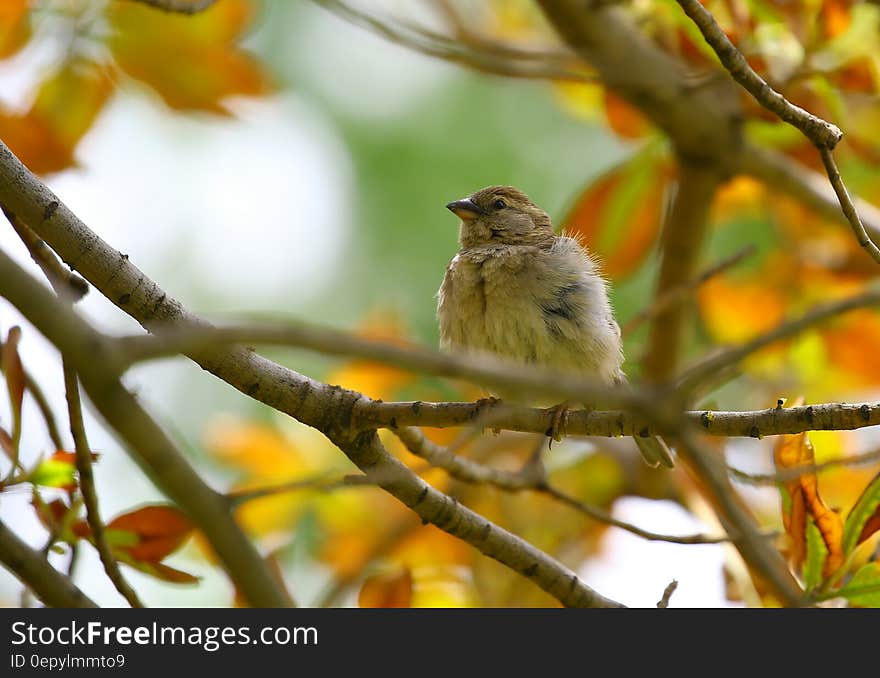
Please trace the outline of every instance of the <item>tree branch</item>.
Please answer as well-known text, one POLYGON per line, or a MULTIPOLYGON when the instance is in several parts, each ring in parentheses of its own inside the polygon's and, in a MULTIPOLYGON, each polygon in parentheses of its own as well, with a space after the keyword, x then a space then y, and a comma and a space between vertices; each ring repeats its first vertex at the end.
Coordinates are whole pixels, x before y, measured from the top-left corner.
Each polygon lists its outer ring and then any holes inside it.
MULTIPOLYGON (((253 546, 229 514, 225 498, 208 487, 180 454, 167 436, 118 380, 122 364, 109 343, 65 304, 21 269, 0 250, 0 294, 6 298, 66 356, 78 372, 86 391, 98 410, 131 451, 134 458, 160 489, 184 510, 206 535, 230 574, 252 605, 265 607, 288 605, 290 601, 253 546)), ((0 180, 0 192, 8 184, 0 180)))
POLYGON ((655 298, 651 304, 631 317, 620 329, 624 337, 632 333, 645 321, 654 319, 661 313, 673 307, 681 305, 693 295, 697 289, 709 280, 723 272, 737 265, 742 261, 756 252, 756 246, 749 244, 702 271, 684 283, 667 290, 655 298))
MULTIPOLYGON (((715 167, 679 159, 679 175, 673 204, 662 234, 662 261, 654 299, 661 299, 671 291, 686 285, 694 276, 707 230, 709 210, 722 178, 715 167)), ((643 362, 645 376, 653 382, 665 382, 677 371, 689 322, 693 318, 692 305, 676 305, 660 310, 652 321, 647 350, 643 362)))
POLYGON ((734 87, 727 81, 712 82, 710 86, 693 87, 682 65, 650 40, 633 25, 615 3, 589 2, 582 0, 537 0, 544 14, 570 48, 594 68, 602 83, 640 110, 670 137, 678 156, 698 164, 704 163, 718 167, 734 167, 740 143, 739 105, 734 87))
MULTIPOLYGON (((783 192, 827 218, 845 225, 850 224, 834 191, 827 178, 799 164, 781 153, 752 146, 746 146, 741 155, 740 171, 761 181, 767 185, 783 192)), ((864 228, 869 234, 872 240, 880 239, 880 209, 863 200, 856 198, 854 202, 863 220, 864 228)))
POLYGON ((695 473, 698 483, 704 486, 706 494, 726 531, 745 561, 767 584, 783 605, 794 607, 805 606, 805 600, 799 585, 793 578, 779 552, 770 545, 755 524, 752 516, 731 487, 724 464, 711 452, 703 449, 696 437, 689 429, 683 429, 679 437, 678 454, 695 473))
POLYGON ((842 212, 851 226, 855 236, 861 247, 867 251, 874 260, 880 263, 880 249, 870 238, 843 181, 831 151, 828 147, 820 147, 819 151, 831 185, 838 199, 842 212))
MULTIPOLYGON (((237 389, 325 433, 364 473, 377 472, 378 484, 427 521, 457 537, 535 582, 565 605, 615 607, 620 605, 596 593, 556 560, 432 488, 383 449, 374 431, 359 432, 351 426, 357 403, 365 398, 359 393, 321 383, 270 362, 248 350, 218 348, 191 353, 195 361, 237 389)), ((177 454, 172 443, 117 381, 105 375, 121 365, 119 353, 114 352, 69 309, 57 309, 58 300, 0 253, 0 290, 53 343, 72 356, 89 356, 77 365, 83 384, 98 409, 138 454, 136 458, 165 492, 190 514, 196 524, 204 530, 233 573, 247 561, 258 570, 257 576, 241 583, 252 602, 277 601, 278 586, 228 514, 226 499, 206 486, 188 464, 177 454), (229 550, 233 542, 241 542, 242 554, 229 550), (221 522, 212 522, 218 510, 224 516, 221 522), (98 360, 96 346, 103 352, 98 360)), ((76 269, 111 301, 149 328, 166 329, 175 324, 183 328, 206 327, 206 323, 173 300, 123 256, 90 231, 54 194, 20 163, 4 144, 0 144, 0 200, 5 202, 72 267, 76 269)))
POLYGON ((812 309, 798 318, 782 322, 775 328, 749 341, 714 354, 692 366, 679 376, 677 383, 678 390, 689 393, 728 367, 737 363, 756 352, 778 341, 792 337, 809 328, 848 311, 880 304, 880 287, 875 285, 864 292, 839 301, 822 305, 812 309))
POLYGON ((558 80, 576 82, 594 82, 596 77, 575 68, 579 61, 570 54, 527 50, 488 40, 470 32, 454 38, 431 31, 423 27, 391 22, 359 10, 340 0, 312 0, 318 5, 352 24, 360 26, 389 41, 425 55, 465 66, 475 70, 491 74, 517 78, 558 80))
POLYGON ((77 470, 79 478, 79 485, 86 510, 86 516, 93 542, 107 575, 117 590, 133 608, 144 607, 137 594, 124 578, 106 537, 104 524, 101 520, 92 467, 92 453, 87 438, 83 418, 77 375, 67 359, 63 358, 63 370, 71 433, 74 440, 77 470))
POLYGON ((623 607, 619 603, 605 598, 587 586, 570 570, 542 551, 500 527, 427 484, 384 449, 375 431, 360 433, 356 439, 333 441, 369 475, 376 473, 377 484, 399 499, 424 520, 471 544, 484 554, 501 562, 535 583, 568 607, 623 607))
POLYGON ((735 80, 741 84, 760 104, 775 114, 782 120, 799 129, 819 151, 829 179, 843 212, 859 243, 876 262, 880 263, 880 250, 869 236, 845 187, 831 152, 843 136, 841 130, 834 125, 789 102, 771 87, 750 67, 746 59, 730 41, 707 9, 697 0, 678 0, 679 4, 697 26, 724 66, 735 80))
POLYGON ((24 542, 0 520, 0 562, 40 598, 47 606, 64 608, 97 607, 70 579, 55 569, 40 552, 33 549, 24 542))
POLYGON ((833 149, 843 136, 839 128, 832 124, 787 101, 783 95, 776 91, 751 68, 742 53, 733 45, 712 15, 698 0, 677 0, 678 3, 699 29, 707 43, 712 47, 724 67, 736 81, 754 97, 757 102, 775 114, 782 120, 797 128, 818 148, 833 149))

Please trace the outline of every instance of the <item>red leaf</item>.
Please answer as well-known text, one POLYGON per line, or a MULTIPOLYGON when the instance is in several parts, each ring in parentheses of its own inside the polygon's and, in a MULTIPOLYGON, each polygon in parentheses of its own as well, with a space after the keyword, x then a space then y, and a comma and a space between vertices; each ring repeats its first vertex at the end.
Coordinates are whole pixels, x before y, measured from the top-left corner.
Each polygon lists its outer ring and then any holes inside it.
POLYGON ((614 280, 634 271, 647 255, 659 232, 664 204, 667 181, 670 171, 666 156, 648 150, 629 159, 586 187, 577 199, 563 222, 563 229, 567 234, 580 237, 590 249, 602 259, 604 273, 614 280))
POLYGON ((129 532, 137 537, 137 543, 116 546, 115 549, 125 552, 134 560, 153 563, 157 563, 181 546, 191 534, 194 528, 190 520, 178 509, 169 505, 154 505, 140 508, 117 517, 107 524, 107 529, 129 532))

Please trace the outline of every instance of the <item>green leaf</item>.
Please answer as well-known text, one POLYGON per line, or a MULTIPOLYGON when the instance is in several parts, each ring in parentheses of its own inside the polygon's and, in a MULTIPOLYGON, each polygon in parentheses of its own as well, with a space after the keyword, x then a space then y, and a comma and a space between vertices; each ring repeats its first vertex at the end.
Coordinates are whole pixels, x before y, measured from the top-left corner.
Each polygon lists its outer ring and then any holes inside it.
POLYGON ((813 589, 821 583, 823 578, 822 576, 823 566, 828 555, 828 551, 821 534, 812 517, 808 517, 806 532, 806 556, 803 568, 803 576, 805 585, 808 590, 813 589))
POLYGON ((861 607, 869 607, 876 608, 880 607, 880 565, 876 562, 870 562, 859 569, 852 578, 848 584, 837 592, 840 596, 847 598, 851 604, 861 607))
POLYGON ((880 506, 880 474, 878 474, 867 487, 849 513, 844 526, 843 545, 844 554, 849 555, 861 541, 861 536, 866 523, 878 510, 880 506))
POLYGON ((71 463, 50 458, 41 462, 29 475, 27 480, 35 485, 58 488, 75 485, 75 466, 71 463))

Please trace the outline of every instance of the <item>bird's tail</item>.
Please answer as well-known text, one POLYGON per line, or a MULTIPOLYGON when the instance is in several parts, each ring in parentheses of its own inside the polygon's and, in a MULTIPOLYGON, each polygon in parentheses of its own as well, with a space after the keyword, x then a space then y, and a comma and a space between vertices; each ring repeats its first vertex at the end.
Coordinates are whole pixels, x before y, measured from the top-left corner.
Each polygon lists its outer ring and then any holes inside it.
POLYGON ((674 465, 674 461, 671 453, 667 445, 659 437, 643 437, 635 436, 634 439, 646 463, 651 467, 664 466, 671 469, 674 465))

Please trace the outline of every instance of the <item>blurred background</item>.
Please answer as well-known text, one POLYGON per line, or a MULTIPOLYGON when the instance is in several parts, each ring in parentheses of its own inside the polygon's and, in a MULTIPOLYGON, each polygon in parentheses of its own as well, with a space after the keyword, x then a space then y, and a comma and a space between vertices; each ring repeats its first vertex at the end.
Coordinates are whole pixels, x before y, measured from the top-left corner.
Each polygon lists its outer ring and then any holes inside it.
MULTIPOLYGON (((637 380, 649 322, 632 323, 652 299, 659 254, 657 240, 673 176, 666 140, 640 116, 583 73, 548 80, 501 77, 419 54, 308 0, 223 0, 197 17, 172 16, 129 1, 4 0, 0 20, 0 136, 86 224, 186 306, 211 319, 302 319, 396 341, 436 347, 435 293, 457 245, 457 220, 443 205, 488 184, 520 186, 560 224, 580 232, 604 262, 626 341, 627 373, 637 380)), ((378 489, 302 489, 243 502, 237 514, 303 605, 406 604, 432 606, 522 606, 555 604, 535 586, 418 519, 378 489)), ((686 300, 700 316, 686 355, 695 360, 717 344, 746 340, 796 310, 855 289, 872 275, 851 235, 746 178, 727 183, 716 203, 702 268, 748 249, 736 266, 705 283, 686 300)), ((602 525, 544 496, 463 485, 429 469, 426 479, 578 570, 590 586, 628 605, 653 606, 672 578, 680 582, 671 606, 740 606, 761 599, 728 546, 654 543, 602 525)), ((296 480, 339 478, 355 468, 319 434, 241 395, 184 359, 139 366, 125 380, 214 487, 234 491, 296 480)), ((871 399, 880 380, 880 357, 864 348, 880 337, 880 318, 865 310, 757 355, 742 375, 706 397, 706 407, 753 410, 802 395, 812 402, 871 399)), ((682 468, 664 476, 641 465, 627 440, 566 440, 545 457, 554 482, 579 498, 656 533, 719 533, 720 529, 682 468)), ((297 371, 387 400, 455 400, 480 396, 473 388, 366 363, 327 359, 310 353, 275 350, 266 354, 297 371)), ((123 568, 148 605, 233 605, 236 593, 197 535, 164 562, 201 579, 185 585, 123 568)), ((87 406, 87 428, 97 461, 97 487, 105 520, 162 498, 87 406)), ((475 31, 531 49, 562 49, 530 1, 488 1, 458 4, 475 31)), ((4 301, 0 301, 0 331, 21 324, 20 359, 45 393, 70 446, 59 354, 4 301)), ((48 502, 66 490, 24 483, 0 493, 2 519, 36 548, 46 544, 47 532, 33 507, 35 490, 48 502)), ((372 0, 351 5, 362 11, 439 31, 450 25, 441 3, 372 0)), ((785 14, 764 14, 754 47, 776 69, 790 62, 798 33, 785 14)), ((516 468, 530 454, 533 437, 487 433, 462 452, 499 467, 516 468)), ((90 546, 81 542, 73 576, 100 605, 123 605, 90 546)), ((828 502, 848 508, 877 467, 838 469, 821 477, 828 502)), ((25 395, 21 450, 27 466, 55 453, 35 404, 25 395)), ((772 470, 771 441, 731 439, 724 448, 730 465, 755 474, 772 470)), ((140 328, 94 290, 77 306, 103 332, 137 332, 140 328)), ((819 461, 872 448, 877 437, 868 431, 812 435, 819 461)), ((736 485, 764 526, 780 530, 779 494, 775 488, 736 485)), ((752 132, 796 156, 800 144, 774 121, 762 120, 752 132)), ((877 181, 855 154, 841 161, 866 198, 877 181)), ((10 228, 1 228, 0 247, 38 276, 25 248, 10 228)), ((11 574, 0 570, 0 605, 22 605, 22 587, 11 574)), ((658 36, 678 19, 654 2, 658 36)), ((50 557, 66 570, 71 548, 61 543, 50 557)), ((875 115, 876 59, 865 66, 875 115)), ((434 431, 433 439, 452 443, 460 431, 434 431)), ((416 469, 421 464, 389 439, 388 444, 416 469)), ((877 9, 858 9, 876 30, 877 9)), ((8 425, 8 398, 3 393, 0 421, 8 425)), ((837 35, 855 32, 849 21, 837 35)))

